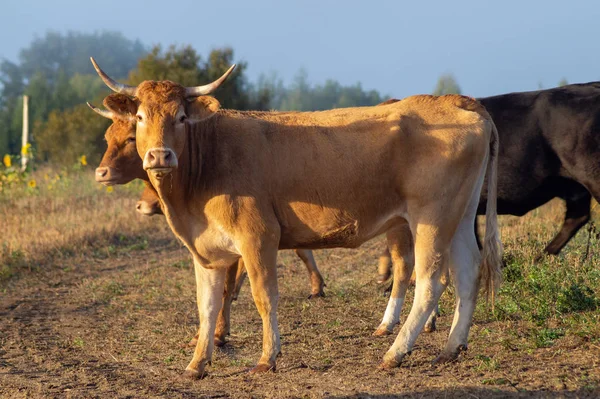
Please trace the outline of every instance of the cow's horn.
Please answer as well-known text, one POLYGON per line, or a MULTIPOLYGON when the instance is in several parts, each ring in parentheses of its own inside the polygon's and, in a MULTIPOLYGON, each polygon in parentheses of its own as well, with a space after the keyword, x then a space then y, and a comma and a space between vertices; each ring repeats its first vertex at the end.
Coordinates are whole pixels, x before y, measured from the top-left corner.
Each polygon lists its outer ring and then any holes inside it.
POLYGON ((190 98, 191 97, 197 97, 202 95, 206 95, 211 93, 219 87, 231 73, 237 64, 233 64, 220 78, 209 84, 201 86, 191 87, 186 87, 186 97, 190 98))
POLYGON ((86 102, 86 103, 90 109, 91 109, 95 112, 104 117, 112 120, 114 117, 114 113, 111 111, 103 109, 98 108, 88 102, 86 102))
POLYGON ((102 71, 95 61, 93 57, 89 57, 94 67, 98 74, 107 86, 114 91, 118 93, 127 94, 125 95, 135 96, 136 91, 137 87, 124 84, 118 82, 109 77, 107 74, 102 71))

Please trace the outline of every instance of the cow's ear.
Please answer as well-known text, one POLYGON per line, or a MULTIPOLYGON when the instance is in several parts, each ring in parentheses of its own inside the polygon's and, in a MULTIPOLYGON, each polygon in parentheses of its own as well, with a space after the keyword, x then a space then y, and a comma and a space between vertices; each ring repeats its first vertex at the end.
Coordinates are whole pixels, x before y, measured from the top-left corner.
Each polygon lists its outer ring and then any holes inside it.
POLYGON ((187 108, 188 118, 194 121, 200 121, 208 118, 214 115, 220 108, 220 104, 218 100, 213 97, 209 96, 201 96, 196 98, 188 100, 187 108))
POLYGON ((135 120, 135 116, 137 112, 138 105, 136 101, 125 95, 116 93, 112 93, 104 99, 103 103, 106 108, 110 110, 119 118, 125 120, 135 120))

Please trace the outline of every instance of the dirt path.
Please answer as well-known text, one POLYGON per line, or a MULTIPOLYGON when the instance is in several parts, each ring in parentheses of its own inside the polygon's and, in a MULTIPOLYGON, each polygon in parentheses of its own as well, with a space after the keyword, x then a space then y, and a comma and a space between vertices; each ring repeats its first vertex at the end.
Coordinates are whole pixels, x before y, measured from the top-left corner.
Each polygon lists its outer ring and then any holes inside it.
POLYGON ((216 351, 207 379, 193 382, 181 379, 180 375, 191 357, 192 349, 184 345, 194 334, 197 322, 193 276, 187 252, 168 237, 149 239, 147 249, 117 250, 107 256, 75 256, 41 271, 28 274, 12 282, 0 296, 0 398, 36 397, 164 398, 311 397, 354 398, 415 397, 600 397, 600 348, 596 341, 586 341, 585 337, 565 336, 549 348, 521 350, 510 342, 526 339, 522 321, 492 321, 479 313, 472 330, 469 351, 455 364, 433 367, 429 364, 442 347, 451 323, 451 298, 446 294, 438 332, 421 335, 414 352, 401 367, 390 372, 377 371, 376 367, 395 337, 373 338, 371 334, 378 324, 387 302, 374 282, 375 260, 383 242, 377 241, 357 250, 320 251, 315 255, 328 284, 325 299, 307 300, 309 287, 304 268, 291 252, 282 253, 279 267, 281 299, 279 314, 283 346, 276 373, 254 376, 245 372, 260 356, 260 319, 245 286, 239 300, 233 305, 232 334, 226 347, 216 351))

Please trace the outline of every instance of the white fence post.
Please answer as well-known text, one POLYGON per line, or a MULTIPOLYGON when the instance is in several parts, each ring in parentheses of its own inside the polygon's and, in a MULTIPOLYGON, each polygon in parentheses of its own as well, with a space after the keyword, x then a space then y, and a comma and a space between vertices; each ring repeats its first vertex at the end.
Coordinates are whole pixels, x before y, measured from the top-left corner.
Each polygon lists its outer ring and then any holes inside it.
POLYGON ((27 145, 29 141, 28 126, 28 96, 24 94, 23 99, 23 114, 22 137, 21 160, 21 170, 24 171, 27 167, 29 159, 29 150, 27 145))

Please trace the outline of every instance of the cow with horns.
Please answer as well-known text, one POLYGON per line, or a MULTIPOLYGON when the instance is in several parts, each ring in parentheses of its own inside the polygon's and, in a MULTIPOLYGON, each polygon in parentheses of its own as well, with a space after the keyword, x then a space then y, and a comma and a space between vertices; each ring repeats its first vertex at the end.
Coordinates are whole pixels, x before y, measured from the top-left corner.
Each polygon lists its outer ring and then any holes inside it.
POLYGON ((487 111, 476 100, 462 96, 415 96, 387 105, 316 112, 244 112, 220 109, 220 103, 210 95, 231 73, 233 66, 223 76, 208 85, 187 88, 170 81, 145 81, 135 88, 114 81, 92 60, 99 75, 110 88, 123 95, 122 100, 108 105, 126 119, 136 123, 136 148, 153 187, 157 192, 170 227, 191 252, 195 267, 200 330, 195 352, 185 374, 193 379, 203 376, 213 351, 215 329, 227 267, 241 257, 245 262, 254 300, 263 321, 263 352, 254 372, 273 370, 281 347, 276 313, 278 301, 276 258, 278 249, 356 247, 381 233, 387 233, 402 265, 394 273, 395 292, 390 298, 383 323, 396 323, 414 264, 417 280, 415 302, 394 343, 384 357, 382 367, 396 367, 410 350, 452 276, 457 294, 455 314, 448 341, 437 361, 452 361, 466 346, 480 280, 493 293, 498 283, 501 252, 496 214, 497 130, 487 111), (482 254, 479 250, 473 229, 480 193, 486 177, 488 193, 486 231, 482 254))

